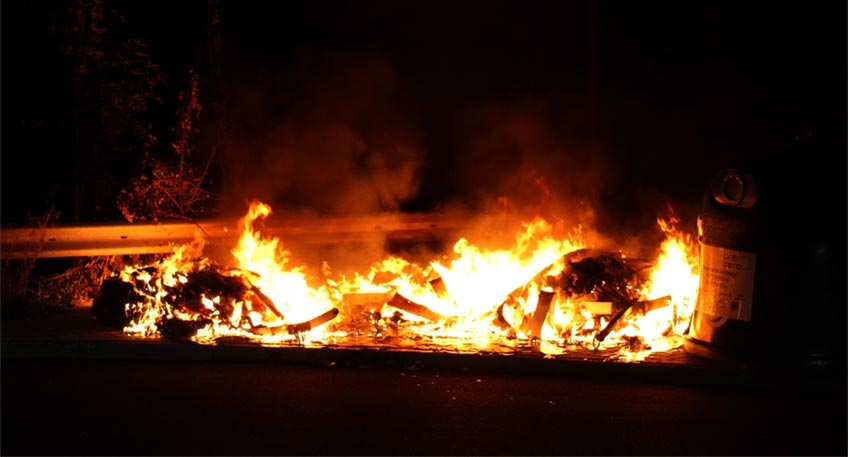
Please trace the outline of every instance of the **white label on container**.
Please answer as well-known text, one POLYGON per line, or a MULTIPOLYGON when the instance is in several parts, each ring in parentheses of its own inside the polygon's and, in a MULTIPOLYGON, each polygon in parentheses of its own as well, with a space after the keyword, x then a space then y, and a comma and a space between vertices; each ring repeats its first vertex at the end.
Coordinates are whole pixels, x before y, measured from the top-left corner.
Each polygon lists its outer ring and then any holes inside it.
POLYGON ((756 254, 701 244, 701 271, 697 307, 699 311, 712 316, 724 317, 751 322, 756 258, 756 254))

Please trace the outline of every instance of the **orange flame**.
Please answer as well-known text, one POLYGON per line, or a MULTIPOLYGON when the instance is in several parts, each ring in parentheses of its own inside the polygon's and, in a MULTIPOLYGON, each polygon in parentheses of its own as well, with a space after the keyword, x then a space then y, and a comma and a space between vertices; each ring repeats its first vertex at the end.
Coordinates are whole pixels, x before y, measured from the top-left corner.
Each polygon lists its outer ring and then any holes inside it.
POLYGON ((265 239, 254 227, 256 219, 268 217, 271 213, 271 206, 255 200, 250 206, 248 214, 240 221, 244 228, 236 248, 231 251, 237 262, 239 268, 255 275, 251 282, 270 298, 285 318, 285 322, 301 322, 334 308, 326 287, 313 288, 308 284, 303 267, 289 267, 290 252, 282 246, 279 239, 275 237, 265 239))
MULTIPOLYGON (((440 347, 472 347, 480 350, 510 339, 539 341, 542 353, 559 354, 570 348, 597 345, 601 330, 609 326, 603 345, 625 347, 625 358, 638 361, 653 352, 679 347, 691 315, 698 286, 696 246, 690 236, 677 230, 670 222, 658 221, 666 236, 648 279, 629 295, 638 297, 638 302, 598 302, 586 297, 571 296, 549 281, 565 269, 565 255, 585 247, 577 231, 565 240, 554 238, 551 225, 539 217, 523 225, 510 249, 488 249, 474 245, 464 238, 456 242, 450 255, 422 266, 398 257, 389 257, 374 264, 367 274, 356 273, 350 278, 326 279, 318 286, 311 285, 303 267, 291 265, 291 254, 276 237, 263 237, 255 224, 272 213, 269 205, 254 201, 241 222, 244 228, 236 247, 231 251, 238 266, 231 275, 244 281, 252 294, 229 304, 230 314, 222 315, 222 296, 201 296, 203 318, 213 320, 197 334, 204 340, 226 335, 241 335, 269 343, 290 336, 296 328, 299 341, 327 341, 332 338, 365 333, 377 337, 390 330, 431 338, 440 347)), ((199 319, 168 301, 167 291, 186 281, 189 274, 210 266, 209 260, 200 257, 201 240, 176 250, 174 255, 157 264, 154 269, 128 268, 120 277, 135 284, 143 302, 127 304, 135 319, 124 329, 127 333, 146 336, 158 333, 157 324, 164 318, 199 319)), ((325 263, 324 274, 329 277, 330 266, 325 263)))

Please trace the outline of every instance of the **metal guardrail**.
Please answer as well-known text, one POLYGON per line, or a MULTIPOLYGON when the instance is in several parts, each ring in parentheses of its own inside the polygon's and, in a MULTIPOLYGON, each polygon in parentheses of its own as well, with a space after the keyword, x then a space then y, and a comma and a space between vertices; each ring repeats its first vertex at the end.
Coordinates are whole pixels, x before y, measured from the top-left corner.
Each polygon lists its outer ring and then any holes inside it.
MULTIPOLYGON (((233 244, 241 233, 238 223, 232 220, 203 220, 192 222, 179 222, 87 225, 0 229, 0 259, 31 258, 80 257, 103 255, 172 253, 174 247, 191 242, 197 231, 201 231, 208 244, 233 244)), ((323 244, 349 243, 383 236, 387 240, 414 242, 432 240, 448 235, 459 227, 463 220, 459 218, 429 213, 413 213, 350 217, 318 218, 282 220, 274 218, 256 224, 259 231, 265 235, 279 237, 284 243, 288 241, 300 243, 323 244)))

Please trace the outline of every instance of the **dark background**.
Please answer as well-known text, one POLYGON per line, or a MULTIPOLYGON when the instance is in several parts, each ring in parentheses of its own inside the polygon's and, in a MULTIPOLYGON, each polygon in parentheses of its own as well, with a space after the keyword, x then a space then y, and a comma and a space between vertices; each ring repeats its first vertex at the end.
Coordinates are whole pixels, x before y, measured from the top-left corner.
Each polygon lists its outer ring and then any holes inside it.
MULTIPOLYGON (((221 160, 209 185, 222 194, 218 212, 241 214, 246 198, 259 197, 278 205, 332 213, 435 209, 455 202, 477 209, 503 195, 519 206, 532 206, 549 197, 565 212, 589 206, 609 232, 643 230, 669 202, 687 217, 693 216, 708 179, 720 168, 776 161, 794 163, 798 150, 814 150, 812 170, 827 175, 826 199, 842 224, 845 207, 845 5, 838 2, 814 3, 659 2, 639 5, 622 2, 378 2, 224 2, 220 6, 224 72, 229 88, 231 157, 221 160), (345 200, 351 189, 365 189, 362 196, 345 200)), ((47 31, 52 11, 62 10, 64 2, 18 1, 2 5, 2 222, 20 222, 56 203, 61 210, 69 198, 68 145, 56 134, 73 110, 67 93, 70 72, 47 31)), ((206 2, 117 2, 109 2, 126 16, 125 34, 146 40, 167 81, 157 126, 164 140, 173 122, 174 98, 189 68, 199 69, 206 53, 206 2)))
MULTIPOLYGON (((671 203, 691 232, 708 181, 721 167, 744 167, 760 179, 766 217, 758 229, 772 273, 756 284, 780 299, 769 304, 780 309, 775 359, 794 347, 805 360, 823 350, 828 360, 845 360, 846 118, 846 7, 844 2, 645 2, 221 1, 222 64, 229 91, 230 155, 217 162, 208 185, 221 194, 217 215, 242 215, 245 199, 257 197, 283 208, 329 214, 387 211, 430 211, 456 206, 482 212, 493 209, 583 219, 604 233, 624 237, 655 229, 655 219, 671 203)), ((438 424, 412 435, 412 449, 453 452, 520 453, 524 447, 499 447, 516 416, 533 416, 549 399, 558 402, 553 424, 558 428, 614 414, 577 428, 575 440, 590 432, 593 442, 565 449, 551 433, 536 450, 549 453, 629 453, 640 448, 647 453, 827 453, 845 450, 841 443, 819 439, 844 430, 844 393, 810 400, 733 391, 701 394, 652 386, 595 388, 553 381, 528 382, 509 376, 489 391, 491 400, 470 397, 468 404, 485 406, 445 422, 456 411, 452 403, 418 422, 438 424), (470 442, 433 442, 443 423, 477 433, 470 442), (714 447, 689 441, 729 423, 736 427, 714 447), (517 384, 531 403, 503 410, 504 394, 517 384), (666 441, 666 429, 685 428, 688 436, 666 441), (480 414, 494 417, 492 429, 475 420, 480 414), (641 436, 642 446, 628 447, 630 436, 641 436), (571 414, 578 406, 594 415, 571 414)), ((253 395, 281 391, 277 407, 296 406, 286 418, 297 425, 307 410, 306 425, 293 428, 298 451, 345 452, 345 443, 322 438, 313 448, 311 428, 325 419, 306 402, 348 399, 335 410, 355 422, 363 399, 349 393, 366 384, 382 404, 395 408, 414 388, 383 396, 387 381, 372 372, 327 400, 322 390, 301 394, 275 388, 286 383, 289 372, 256 368, 268 377, 214 366, 187 373, 182 366, 152 372, 150 379, 166 396, 142 404, 148 413, 140 419, 109 416, 108 408, 124 399, 126 383, 139 381, 137 365, 120 365, 115 369, 78 364, 58 368, 38 362, 12 364, 11 392, 30 385, 33 395, 14 395, 11 406, 14 451, 24 449, 39 423, 68 442, 43 440, 40 449, 112 452, 135 434, 133 424, 168 410, 227 399, 225 414, 253 409, 253 395), (93 450, 81 420, 93 417, 105 425, 106 446, 93 450), (78 385, 106 393, 89 409, 75 393, 78 385), (182 396, 195 381, 203 386, 195 396, 182 396), (175 391, 169 375, 186 373, 175 391), (41 414, 53 407, 67 414, 41 414)), ((0 223, 17 225, 55 205, 63 213, 60 222, 71 222, 72 162, 66 129, 75 107, 70 94, 71 70, 48 31, 54 16, 69 2, 20 0, 0 3, 1 136, 0 223)), ((161 105, 151 110, 164 149, 188 68, 205 72, 207 3, 188 1, 110 1, 127 16, 123 34, 143 38, 166 76, 161 105)), ((139 452, 210 450, 205 447, 171 447, 171 432, 139 452)), ((383 453, 396 453, 407 438, 399 419, 383 453)), ((270 453, 279 450, 272 421, 257 429, 270 453)), ((545 427, 548 416, 535 417, 518 430, 529 433, 545 427)), ((212 145, 209 117, 201 127, 200 149, 212 145)), ((368 443, 383 443, 377 429, 360 451, 374 451, 368 443)), ((201 86, 202 101, 209 115, 209 86, 201 86)), ((371 430, 359 428, 342 437, 354 439, 371 430)), ((186 430, 209 432, 192 421, 186 430)), ((311 390, 310 382, 295 382, 299 389, 311 390)), ((389 419, 406 415, 389 408, 389 419)), ((420 403, 432 405, 433 392, 420 403)))
MULTIPOLYGON (((106 2, 126 17, 114 36, 144 39, 167 81, 149 114, 160 152, 168 150, 180 91, 191 68, 201 75, 200 101, 204 108, 197 145, 200 158, 225 141, 227 151, 216 156, 206 185, 219 195, 213 215, 241 217, 247 200, 258 197, 276 209, 331 215, 461 208, 475 214, 501 211, 523 221, 537 215, 586 225, 624 245, 648 233, 659 237, 655 218, 669 215, 669 206, 682 218, 681 227, 692 234, 708 181, 720 168, 739 167, 751 172, 759 183, 762 224, 754 229, 776 273, 768 284, 797 284, 796 293, 825 293, 827 302, 845 303, 846 209, 846 6, 838 2, 809 3, 659 2, 638 5, 622 2, 392 2, 388 1, 220 2, 221 66, 227 90, 218 92, 211 84, 207 1, 122 1, 106 2), (226 101, 224 137, 215 138, 213 105, 226 101)), ((2 224, 20 224, 54 206, 62 213, 59 222, 72 222, 73 150, 68 129, 75 111, 69 62, 58 50, 61 40, 54 34, 70 1, 19 1, 2 4, 2 203, 2 224)), ((121 219, 114 208, 98 218, 121 219)), ((131 168, 116 172, 128 179, 131 168)))

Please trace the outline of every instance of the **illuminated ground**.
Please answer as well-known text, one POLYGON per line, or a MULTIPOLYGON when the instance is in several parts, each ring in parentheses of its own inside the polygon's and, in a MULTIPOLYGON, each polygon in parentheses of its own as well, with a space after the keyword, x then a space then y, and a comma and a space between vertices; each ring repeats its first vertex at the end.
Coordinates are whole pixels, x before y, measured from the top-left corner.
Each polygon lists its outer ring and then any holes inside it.
POLYGON ((601 353, 572 354, 554 359, 528 353, 507 356, 344 349, 267 348, 241 344, 210 346, 164 341, 139 341, 93 324, 84 310, 62 310, 27 317, 3 319, 2 422, 2 454, 136 454, 319 455, 506 454, 706 455, 711 454, 846 455, 846 405, 844 377, 821 372, 781 373, 701 361, 679 351, 638 364, 605 361, 601 353))
POLYGON ((110 455, 255 455, 408 455, 413 454, 542 455, 662 455, 845 455, 845 398, 831 395, 686 386, 564 377, 374 369, 322 368, 261 363, 61 360, 5 360, 3 366, 3 454, 110 455))
POLYGON ((300 346, 294 343, 266 347, 238 338, 220 338, 217 345, 205 345, 159 338, 138 338, 124 335, 121 331, 101 325, 92 319, 87 308, 50 309, 24 318, 8 318, 3 321, 3 358, 52 358, 57 356, 81 359, 143 359, 147 360, 238 361, 247 360, 325 366, 376 367, 430 369, 461 371, 473 370, 552 374, 598 374, 602 376, 621 376, 662 381, 672 376, 679 381, 728 385, 743 385, 750 382, 757 373, 752 367, 740 364, 729 365, 695 357, 680 349, 651 355, 639 364, 622 362, 616 347, 598 350, 570 348, 555 356, 543 354, 538 347, 526 342, 503 340, 498 346, 479 351, 472 346, 448 348, 419 339, 387 337, 379 339, 367 337, 349 338, 340 344, 300 346))

